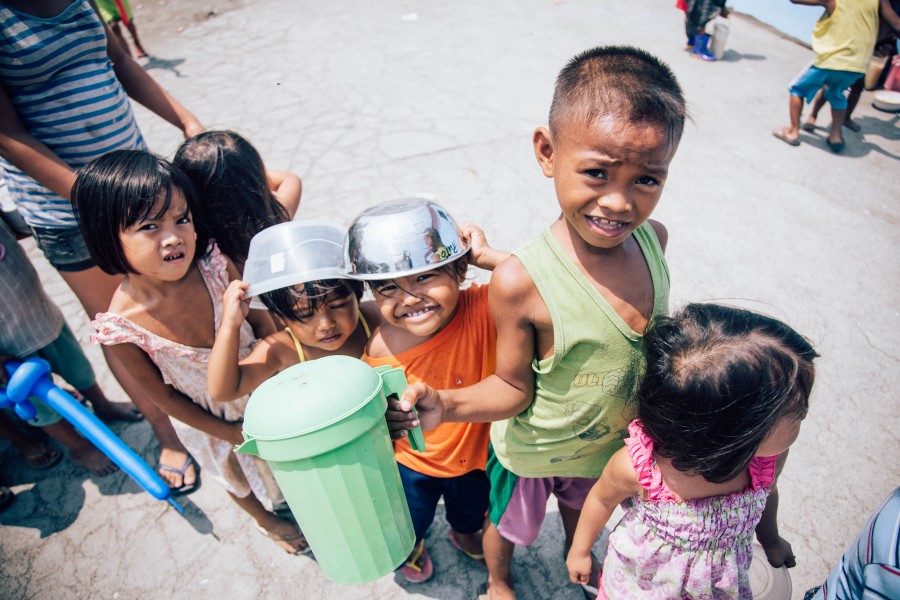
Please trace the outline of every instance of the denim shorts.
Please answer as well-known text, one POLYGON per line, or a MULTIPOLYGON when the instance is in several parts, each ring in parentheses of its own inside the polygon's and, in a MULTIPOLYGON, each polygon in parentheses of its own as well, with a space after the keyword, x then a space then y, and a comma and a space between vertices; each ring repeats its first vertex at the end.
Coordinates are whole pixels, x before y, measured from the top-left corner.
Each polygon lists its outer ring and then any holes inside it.
POLYGON ((74 272, 83 271, 95 266, 81 233, 79 227, 59 228, 32 227, 33 234, 38 247, 42 250, 49 263, 60 272, 74 272))
POLYGON ((796 77, 789 86, 789 90, 792 95, 805 98, 807 102, 811 102, 817 93, 823 86, 827 86, 824 94, 824 98, 834 110, 844 110, 847 106, 846 91, 864 74, 840 70, 822 69, 811 65, 796 77))

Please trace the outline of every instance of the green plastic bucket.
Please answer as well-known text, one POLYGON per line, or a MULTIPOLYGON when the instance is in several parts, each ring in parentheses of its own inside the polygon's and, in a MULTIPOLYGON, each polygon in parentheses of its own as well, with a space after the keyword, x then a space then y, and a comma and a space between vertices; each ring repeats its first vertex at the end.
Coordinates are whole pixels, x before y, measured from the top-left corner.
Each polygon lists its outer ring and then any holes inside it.
MULTIPOLYGON (((343 356, 332 356, 298 364, 267 380, 253 393, 246 408, 243 427, 244 443, 236 450, 266 460, 326 577, 343 585, 370 582, 389 573, 403 563, 414 548, 415 536, 384 416, 387 405, 386 395, 402 393, 407 384, 402 370, 385 367, 374 369, 360 360, 343 356)), ((417 449, 425 449, 420 429, 410 431, 410 440, 417 449)))

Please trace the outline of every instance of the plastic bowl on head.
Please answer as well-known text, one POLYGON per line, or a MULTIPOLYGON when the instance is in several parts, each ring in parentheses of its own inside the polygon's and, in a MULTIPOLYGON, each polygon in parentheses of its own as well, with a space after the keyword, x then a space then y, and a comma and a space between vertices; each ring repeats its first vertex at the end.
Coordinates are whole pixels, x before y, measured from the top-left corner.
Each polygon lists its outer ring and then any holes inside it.
POLYGON ((350 225, 344 244, 341 271, 345 277, 363 280, 377 280, 408 276, 437 268, 455 261, 467 253, 469 246, 462 238, 458 225, 445 208, 430 200, 422 198, 403 198, 382 203, 365 210, 350 225))
POLYGON ((249 284, 247 296, 254 296, 277 289, 317 280, 343 278, 338 268, 341 262, 345 228, 326 221, 309 221, 303 220, 278 224, 262 230, 252 238, 242 278, 249 284))

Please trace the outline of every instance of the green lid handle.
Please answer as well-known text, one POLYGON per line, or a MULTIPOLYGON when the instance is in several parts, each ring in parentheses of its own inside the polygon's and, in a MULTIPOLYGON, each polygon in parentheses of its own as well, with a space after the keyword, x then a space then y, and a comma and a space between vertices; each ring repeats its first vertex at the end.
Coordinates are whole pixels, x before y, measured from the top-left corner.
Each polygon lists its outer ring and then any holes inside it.
MULTIPOLYGON (((402 369, 396 368, 392 369, 376 368, 382 380, 382 388, 385 396, 396 394, 398 399, 408 386, 405 375, 402 369)), ((424 452, 426 447, 423 433, 420 425, 410 429, 408 434, 410 444, 413 450, 420 452, 424 452)), ((412 412, 416 412, 414 408, 412 412)))
POLYGON ((245 439, 245 442, 235 448, 235 452, 238 452, 255 456, 258 456, 257 439, 249 438, 246 433, 241 432, 245 439))

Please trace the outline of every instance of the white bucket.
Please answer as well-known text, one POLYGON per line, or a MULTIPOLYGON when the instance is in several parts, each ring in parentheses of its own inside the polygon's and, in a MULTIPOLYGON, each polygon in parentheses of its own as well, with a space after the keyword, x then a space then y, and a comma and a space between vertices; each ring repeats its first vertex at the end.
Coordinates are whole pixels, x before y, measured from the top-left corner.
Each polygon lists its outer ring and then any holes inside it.
POLYGON ((729 34, 729 27, 727 19, 719 17, 714 20, 713 31, 709 46, 711 52, 718 61, 723 58, 725 52, 727 39, 729 34))

